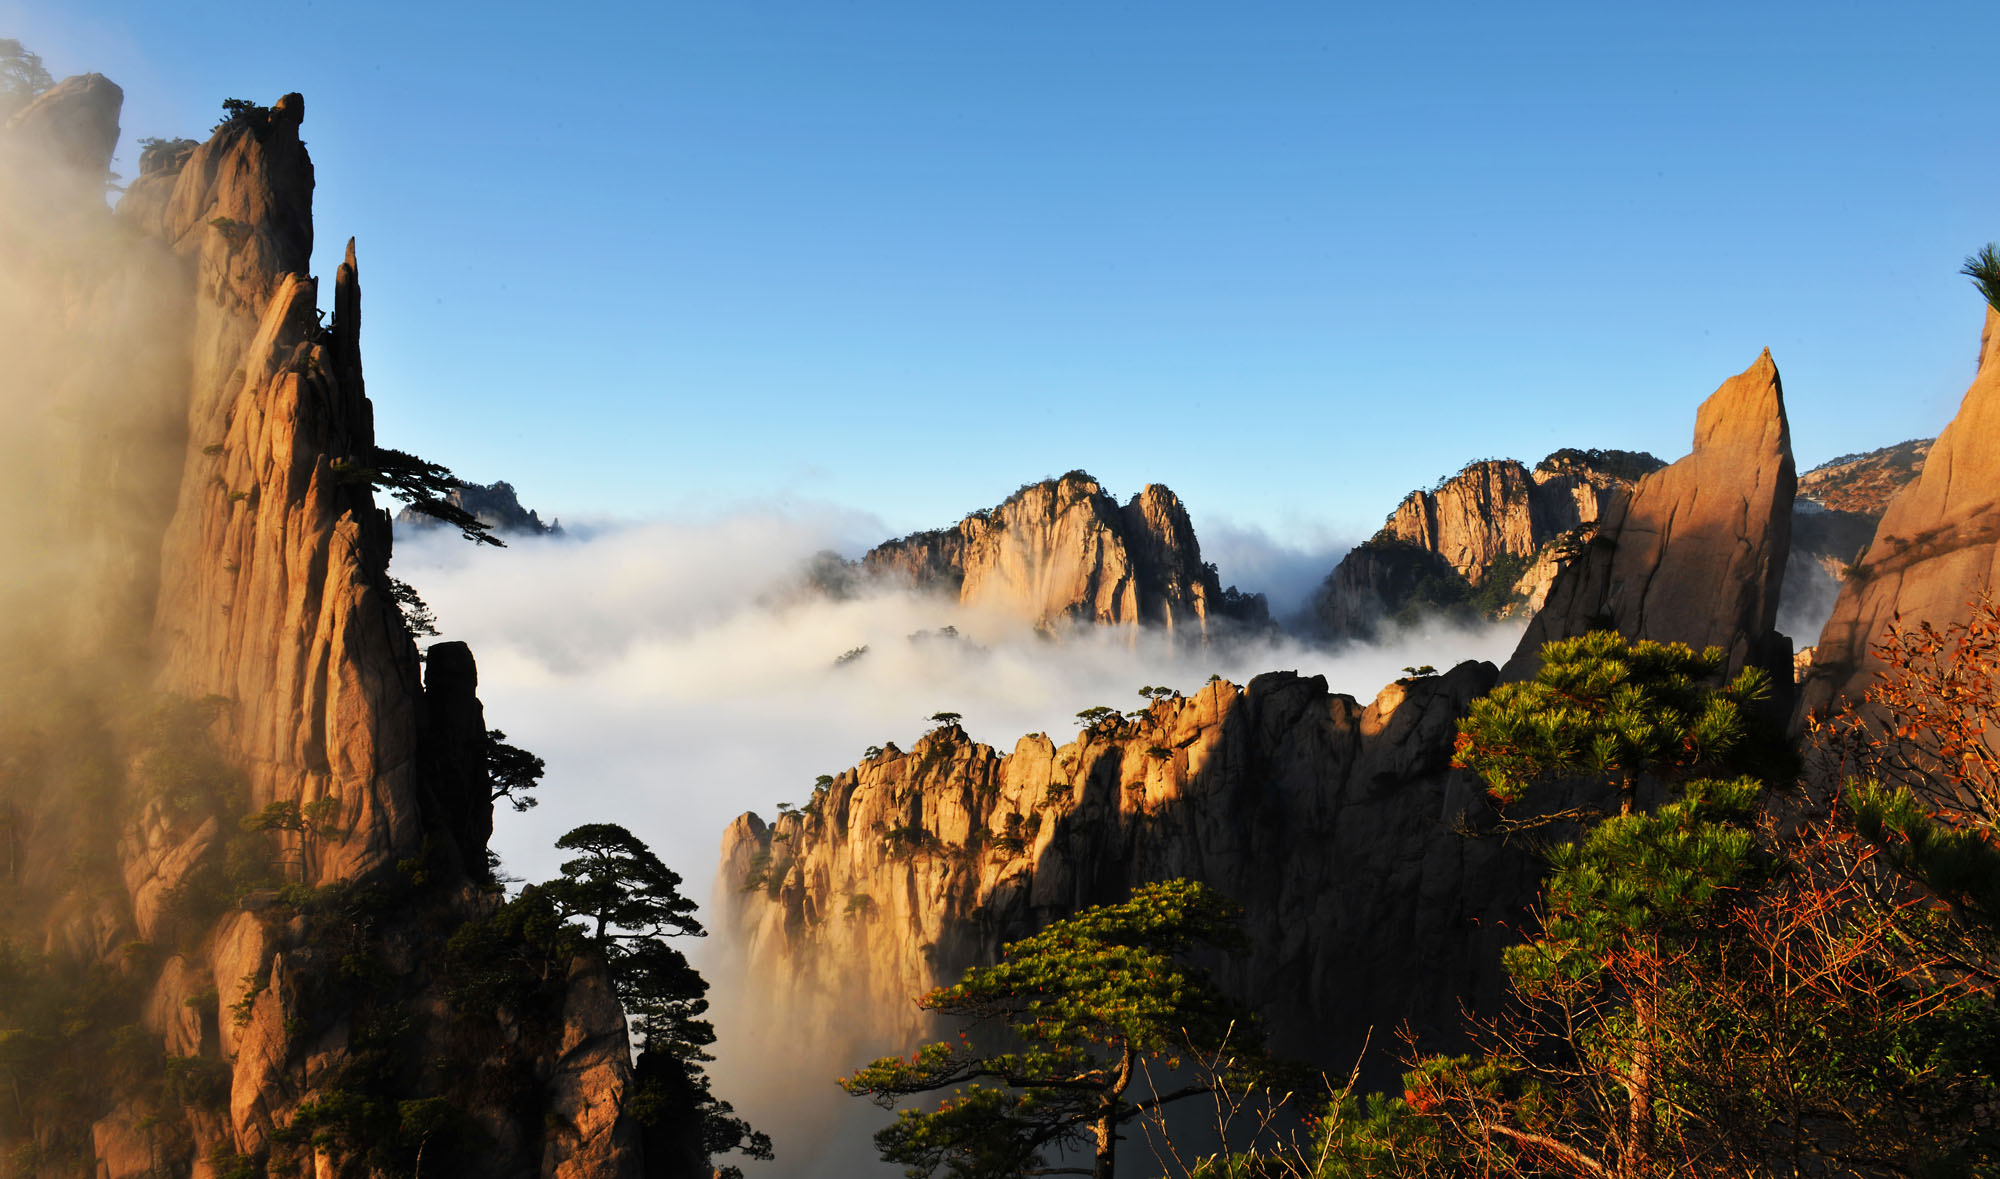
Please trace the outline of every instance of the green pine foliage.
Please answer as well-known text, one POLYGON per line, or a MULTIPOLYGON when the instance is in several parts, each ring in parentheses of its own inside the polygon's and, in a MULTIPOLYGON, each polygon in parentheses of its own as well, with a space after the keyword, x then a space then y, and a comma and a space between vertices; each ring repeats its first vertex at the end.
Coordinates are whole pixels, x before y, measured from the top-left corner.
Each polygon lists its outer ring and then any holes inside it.
POLYGON ((968 1022, 958 1040, 927 1043, 910 1056, 881 1058, 842 1081, 844 1089, 889 1108, 917 1095, 950 1091, 934 1108, 906 1109, 875 1138, 885 1160, 902 1163, 913 1178, 941 1173, 968 1179, 1038 1173, 1058 1150, 1094 1152, 1094 1175, 1112 1175, 1119 1127, 1170 1103, 1223 1090, 1253 1088, 1279 1074, 1249 1013, 1219 990, 1189 958, 1196 950, 1241 947, 1235 907, 1194 881, 1178 880, 1141 886, 1126 903, 1090 908, 1007 947, 999 964, 970 969, 957 985, 936 989, 920 1001, 924 1010, 968 1022), (1176 1074, 1175 1087, 1157 1092, 1134 1084, 1147 1064, 1176 1074))
POLYGON ((25 48, 19 40, 0 37, 0 123, 54 85, 54 81, 44 66, 39 56, 25 48))
MULTIPOLYGON (((1549 645, 1537 680, 1496 690, 1462 721, 1456 763, 1476 773, 1502 810, 1529 802, 1552 782, 1598 779, 1625 788, 1619 814, 1564 813, 1577 835, 1548 850, 1549 869, 1530 936, 1504 953, 1514 1006, 1469 1028, 1475 1050, 1455 1056, 1411 1055, 1401 1095, 1335 1094, 1305 1138, 1284 1148, 1216 1160, 1200 1175, 1329 1179, 1430 1176, 1986 1175, 2000 1172, 2000 1132, 1991 1116, 2000 1040, 1990 953, 2000 902, 2000 859, 1991 823, 1944 818, 1911 789, 1850 782, 1830 810, 1791 790, 1751 708, 1764 687, 1754 674, 1724 681, 1721 654, 1596 634, 1549 645), (1644 779, 1660 786, 1641 807, 1632 785, 1644 779)), ((1958 676, 1941 697, 1976 737, 2000 692, 1970 693, 1958 676)), ((1923 738, 1936 727, 1892 715, 1885 731, 1923 738)))
POLYGON ((1726 660, 1719 647, 1696 652, 1683 643, 1628 642, 1616 633, 1599 631, 1545 645, 1542 666, 1532 681, 1503 685, 1477 701, 1461 727, 1453 765, 1477 773, 1491 797, 1504 804, 1519 801, 1535 782, 1596 777, 1613 782, 1629 794, 1642 774, 1678 777, 1721 764, 1744 749, 1751 735, 1747 707, 1769 694, 1768 676, 1749 667, 1718 688, 1726 660))
POLYGON ((2000 248, 1991 242, 1980 250, 1967 257, 1960 272, 1969 277, 1991 307, 2000 311, 2000 248))
POLYGON ((489 1017, 503 1009, 528 1018, 553 1016, 561 1003, 572 964, 593 958, 602 962, 630 1022, 636 1046, 655 1058, 633 1101, 649 1117, 670 1117, 681 1102, 663 1090, 667 1087, 693 1103, 710 1154, 736 1150, 758 1160, 772 1157, 771 1140, 736 1116, 730 1104, 715 1097, 704 1070, 715 1035, 706 1015, 708 984, 666 937, 705 936, 691 901, 680 894, 681 879, 628 829, 600 822, 576 828, 557 841, 556 847, 576 854, 562 864, 558 879, 526 888, 487 919, 467 924, 454 934, 447 948, 454 1006, 467 1015, 489 1017))

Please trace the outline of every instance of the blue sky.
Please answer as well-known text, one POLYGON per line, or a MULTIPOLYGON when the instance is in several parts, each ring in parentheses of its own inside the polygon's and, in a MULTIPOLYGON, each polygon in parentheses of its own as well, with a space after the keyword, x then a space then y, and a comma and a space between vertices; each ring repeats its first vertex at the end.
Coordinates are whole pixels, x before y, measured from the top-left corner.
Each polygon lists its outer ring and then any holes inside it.
POLYGON ((56 75, 95 69, 126 86, 126 135, 205 134, 221 98, 303 91, 318 178, 319 273, 328 275, 348 234, 358 235, 367 301, 364 342, 381 438, 483 480, 508 478, 546 515, 654 515, 758 501, 825 501, 876 514, 891 531, 945 523, 1040 476, 1084 466, 1121 494, 1164 481, 1205 521, 1261 526, 1283 539, 1365 535, 1402 494, 1481 456, 1537 457, 1564 444, 1685 453, 1697 401, 1769 345, 1784 374, 1801 465, 1939 429, 1969 380, 1982 307, 1956 267, 2000 230, 1995 122, 2000 4, 915 4, 243 4, 0 0, 0 31, 41 52, 56 75))

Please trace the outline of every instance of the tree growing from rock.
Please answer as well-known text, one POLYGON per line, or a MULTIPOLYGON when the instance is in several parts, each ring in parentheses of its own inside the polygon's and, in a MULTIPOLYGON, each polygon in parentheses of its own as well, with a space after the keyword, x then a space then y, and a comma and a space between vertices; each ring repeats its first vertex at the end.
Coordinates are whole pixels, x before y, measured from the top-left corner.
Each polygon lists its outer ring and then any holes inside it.
POLYGON ((1969 277, 1991 307, 2000 311, 2000 247, 1990 243, 1966 259, 1960 272, 1969 277))
MULTIPOLYGON (((1412 1056, 1402 1098, 1337 1099, 1313 1142, 1282 1156, 1242 1160, 1241 1173, 1334 1177, 1448 1175, 1640 1177, 1988 1174, 2000 1156, 1990 1116, 1999 1025, 1991 978, 1966 965, 1968 940, 1939 936, 1955 925, 1990 934, 1990 920, 1944 891, 1898 888, 1896 870, 1935 849, 1953 887, 1995 876, 1957 870, 1992 864, 1990 824, 1952 825, 1985 845, 1978 853, 1910 825, 1910 806, 1822 805, 1789 788, 1793 768, 1763 755, 1746 708, 1756 694, 1692 675, 1715 657, 1591 636, 1545 647, 1545 670, 1535 683, 1499 692, 1462 722, 1459 756, 1506 806, 1522 801, 1530 786, 1574 775, 1609 778, 1628 802, 1641 776, 1668 787, 1663 802, 1603 817, 1571 810, 1582 834, 1552 851, 1535 933, 1504 956, 1517 1007, 1472 1029, 1479 1048, 1462 1056, 1412 1056)), ((1870 732, 1924 739, 1944 720, 1931 705, 1953 701, 1963 734, 1983 731, 1965 708, 2000 716, 2000 691, 1953 695, 1980 676, 1931 679, 1928 705, 1882 696, 1889 713, 1870 732)), ((1999 628, 1941 644, 1959 662, 1993 651, 1999 628)), ((1851 781, 1840 793, 1881 799, 1879 787, 1851 781)), ((1935 648, 1919 639, 1918 664, 1935 648)))
POLYGON ((547 769, 542 758, 526 750, 508 743, 506 732, 492 728, 488 733, 487 763, 490 781, 490 801, 506 800, 516 812, 524 812, 537 806, 540 801, 531 793, 539 784, 547 769))
POLYGON ((1120 1126, 1168 1105, 1221 1090, 1253 1088, 1277 1071, 1248 1012, 1223 994, 1188 957, 1194 950, 1240 946, 1235 907, 1194 881, 1178 880, 1141 886, 1127 902, 1088 909, 1006 947, 1000 964, 970 969, 957 985, 935 989, 919 1001, 923 1009, 968 1023, 958 1040, 927 1043, 908 1057, 884 1057, 841 1081, 843 1089, 892 1109, 908 1098, 950 1090, 934 1109, 906 1109, 875 1137, 883 1159, 904 1164, 912 1177, 944 1173, 964 1179, 1053 1174, 1114 1175, 1120 1126), (1162 1089, 1140 1082, 1156 1063, 1165 1074, 1190 1066, 1162 1089), (1072 1166, 1052 1153, 1088 1150, 1089 1166, 1072 1166))
POLYGON ((0 123, 55 84, 38 55, 26 49, 18 39, 0 38, 0 123))
POLYGON ((583 920, 587 942, 604 960, 642 1052, 639 1063, 641 1106, 663 1104, 658 1090, 664 1086, 691 1094, 699 1113, 705 1149, 711 1154, 737 1149, 758 1160, 772 1158, 771 1140, 736 1116, 730 1104, 714 1097, 702 1064, 714 1058, 705 1050, 716 1038, 706 1018, 708 984, 665 937, 705 935, 692 902, 680 894, 681 879, 640 840, 619 824, 597 823, 575 828, 556 842, 559 849, 579 853, 561 865, 561 876, 538 890, 563 922, 583 920))

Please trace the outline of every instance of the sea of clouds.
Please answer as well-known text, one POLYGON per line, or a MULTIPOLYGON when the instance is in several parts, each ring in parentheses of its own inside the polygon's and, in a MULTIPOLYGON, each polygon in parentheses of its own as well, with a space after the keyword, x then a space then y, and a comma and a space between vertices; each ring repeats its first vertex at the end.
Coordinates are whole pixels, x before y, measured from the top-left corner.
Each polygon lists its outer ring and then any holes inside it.
MULTIPOLYGON (((476 654, 488 723, 549 763, 536 810, 497 814, 494 845, 508 873, 530 881, 554 876, 562 859, 552 841, 582 822, 614 821, 630 828, 685 878, 685 891, 708 912, 724 827, 746 809, 772 818, 776 802, 804 803, 816 776, 853 766, 868 745, 912 744, 939 711, 960 712, 968 733, 1006 753, 1021 735, 1044 731, 1061 744, 1076 734, 1075 712, 1096 705, 1136 708, 1139 686, 1164 685, 1191 692, 1216 673, 1240 685, 1264 670, 1299 670, 1365 701, 1411 666, 1506 658, 1519 636, 1519 624, 1409 631, 1379 645, 1331 650, 1287 638, 1203 645, 1120 628, 1079 628, 1050 639, 1021 619, 894 586, 863 584, 838 601, 804 587, 805 564, 826 549, 855 555, 887 534, 877 519, 830 506, 755 505, 698 516, 576 527, 564 538, 512 538, 505 549, 471 546, 446 529, 404 531, 391 572, 414 585, 436 612, 444 638, 468 641, 476 654)), ((739 985, 721 936, 682 946, 715 985, 716 1091, 778 1137, 778 1161, 750 1168, 758 1175, 804 1178, 898 1173, 877 1162, 868 1137, 889 1115, 839 1092, 831 1078, 903 1045, 856 1046, 830 1029, 799 1027, 789 1013, 757 1009, 756 989, 739 985)), ((1274 591, 1275 613, 1293 614, 1339 554, 1277 543, 1255 529, 1217 527, 1202 534, 1227 583, 1274 591)))

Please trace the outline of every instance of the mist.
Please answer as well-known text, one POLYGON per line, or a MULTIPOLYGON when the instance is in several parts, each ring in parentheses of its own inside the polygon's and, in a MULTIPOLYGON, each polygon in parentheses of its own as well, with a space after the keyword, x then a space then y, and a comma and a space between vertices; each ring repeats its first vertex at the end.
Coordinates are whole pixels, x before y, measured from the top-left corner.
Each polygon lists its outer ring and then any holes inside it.
POLYGON ((444 637, 472 644, 489 724, 549 762, 539 808, 521 817, 500 816, 493 843, 510 872, 537 880, 553 872, 560 858, 549 845, 571 826, 590 821, 619 821, 650 842, 705 901, 724 826, 739 813, 806 801, 816 776, 853 766, 867 746, 914 742, 937 711, 959 712, 970 735, 1004 753, 1023 735, 1044 731, 1061 744, 1077 732, 1074 713, 1095 705, 1136 708, 1142 684, 1196 690, 1214 673, 1238 683, 1271 669, 1326 675, 1331 687, 1366 701, 1407 666, 1506 658, 1519 626, 1424 628, 1380 645, 1332 651, 1283 638, 1203 646, 1149 631, 1081 627, 1047 638, 1021 618, 878 584, 840 601, 806 590, 800 568, 816 552, 848 547, 870 518, 836 508, 748 507, 710 516, 596 527, 579 539, 516 538, 505 549, 479 548, 429 530, 399 536, 393 573, 416 587, 436 613, 444 637))
POLYGON ((1266 595, 1273 619, 1292 619, 1305 611, 1313 595, 1346 552, 1353 547, 1353 541, 1337 538, 1323 527, 1307 528, 1301 541, 1278 538, 1261 526, 1229 520, 1204 518, 1197 527, 1204 556, 1217 565, 1224 584, 1266 595))
POLYGON ((186 439, 186 275, 165 248, 117 220, 106 205, 103 160, 88 149, 101 145, 107 158, 117 131, 115 103, 92 109, 109 122, 59 126, 36 108, 0 130, 0 408, 9 426, 0 436, 0 496, 14 508, 0 517, 0 661, 36 676, 123 678, 123 673, 98 666, 109 656, 128 671, 141 654, 155 581, 159 534, 172 507, 186 439))
MULTIPOLYGON (((1005 754, 1022 735, 1043 731, 1060 744, 1076 734, 1075 712, 1096 705, 1136 708, 1142 684, 1195 690, 1215 673, 1239 684, 1272 669, 1326 675, 1332 688, 1366 701, 1409 666, 1506 659, 1521 624, 1409 631, 1382 645, 1331 651, 1284 638, 1205 646, 1122 628, 1075 628, 1054 639, 1039 634, 1025 620, 878 583, 840 601, 804 589, 802 564, 826 548, 850 552, 887 534, 871 517, 834 506, 750 505, 710 515, 584 527, 571 539, 515 538, 506 549, 475 548, 437 530, 400 534, 392 573, 414 585, 436 612, 444 637, 473 645, 488 724, 548 761, 537 810, 497 815, 493 843, 507 873, 532 881, 553 876, 561 859, 552 841, 585 821, 625 824, 679 873, 713 929, 712 891, 723 829, 737 814, 806 802, 816 776, 853 766, 868 745, 911 744, 938 711, 961 712, 967 733, 1005 754)), ((874 1057, 910 1046, 869 1042, 861 1012, 847 1027, 823 1027, 789 1013, 748 1008, 720 930, 715 938, 681 946, 714 983, 717 1093, 777 1138, 778 1160, 756 1173, 789 1176, 856 1176, 878 1166, 868 1137, 889 1115, 839 1092, 831 1080, 874 1057)), ((1223 563, 1222 575, 1247 590, 1265 588, 1223 563)))

